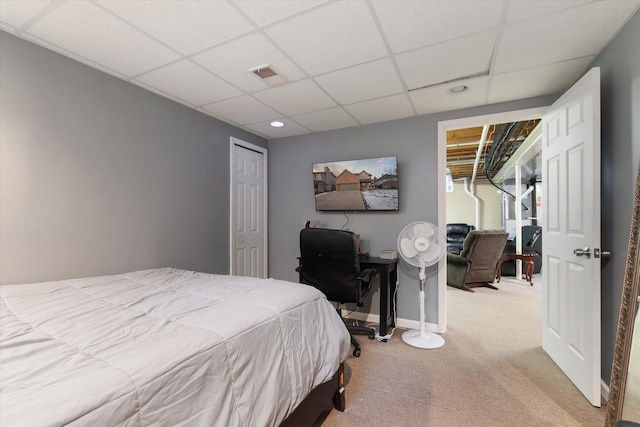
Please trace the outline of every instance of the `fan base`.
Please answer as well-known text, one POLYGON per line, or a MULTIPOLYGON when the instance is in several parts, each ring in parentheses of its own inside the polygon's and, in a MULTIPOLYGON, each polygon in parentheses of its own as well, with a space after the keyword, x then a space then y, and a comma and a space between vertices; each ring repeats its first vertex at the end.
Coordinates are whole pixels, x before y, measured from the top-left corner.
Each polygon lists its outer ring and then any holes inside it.
POLYGON ((417 330, 409 330, 402 334, 402 338, 405 343, 414 347, 425 349, 436 349, 442 347, 445 343, 444 339, 440 336, 432 332, 427 332, 423 334, 417 330))

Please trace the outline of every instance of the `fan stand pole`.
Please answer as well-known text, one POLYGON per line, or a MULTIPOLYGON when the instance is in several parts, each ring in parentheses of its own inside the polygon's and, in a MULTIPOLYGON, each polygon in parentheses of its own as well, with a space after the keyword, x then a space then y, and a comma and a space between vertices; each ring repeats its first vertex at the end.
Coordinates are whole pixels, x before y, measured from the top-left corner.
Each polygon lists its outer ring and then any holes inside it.
POLYGON ((425 275, 424 268, 420 268, 420 290, 419 294, 420 324, 420 331, 412 330, 407 331, 401 336, 404 342, 414 347, 425 349, 436 349, 442 347, 445 343, 442 337, 432 332, 425 332, 425 296, 424 287, 425 275))

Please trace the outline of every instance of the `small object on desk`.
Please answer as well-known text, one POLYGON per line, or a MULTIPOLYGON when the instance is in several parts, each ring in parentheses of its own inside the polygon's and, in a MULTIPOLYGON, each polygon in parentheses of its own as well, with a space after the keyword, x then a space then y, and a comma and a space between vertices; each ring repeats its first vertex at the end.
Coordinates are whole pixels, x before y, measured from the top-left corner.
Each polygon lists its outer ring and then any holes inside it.
POLYGON ((367 252, 363 253, 360 253, 358 254, 360 258, 369 258, 369 253, 367 252))
POLYGON ((397 259, 397 251, 395 250, 382 250, 380 253, 380 258, 385 259, 397 259))

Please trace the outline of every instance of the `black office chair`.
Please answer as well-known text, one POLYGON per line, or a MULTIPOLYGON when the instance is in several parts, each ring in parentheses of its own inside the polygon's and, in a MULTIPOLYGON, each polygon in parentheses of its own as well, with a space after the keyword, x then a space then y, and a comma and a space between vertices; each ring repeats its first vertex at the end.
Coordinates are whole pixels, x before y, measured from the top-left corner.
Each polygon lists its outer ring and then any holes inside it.
MULTIPOLYGON (((299 274, 300 283, 314 286, 326 295, 327 299, 338 303, 337 312, 342 318, 341 303, 356 303, 358 307, 363 306, 364 298, 371 288, 370 278, 376 272, 370 269, 360 270, 355 234, 349 231, 314 228, 305 228, 300 231, 300 250, 299 265, 296 270, 299 274)), ((360 357, 361 347, 352 334, 357 332, 367 334, 369 339, 373 339, 376 331, 372 328, 356 325, 347 325, 351 338, 351 342, 354 347, 353 356, 360 357)))

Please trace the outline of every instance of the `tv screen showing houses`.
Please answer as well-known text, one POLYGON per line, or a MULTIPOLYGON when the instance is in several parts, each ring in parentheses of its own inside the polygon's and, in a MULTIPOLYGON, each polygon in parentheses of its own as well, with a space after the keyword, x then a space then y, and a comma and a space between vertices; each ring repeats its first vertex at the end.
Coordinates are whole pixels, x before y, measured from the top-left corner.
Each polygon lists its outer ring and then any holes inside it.
POLYGON ((377 158, 321 163, 313 164, 313 174, 316 211, 398 211, 398 191, 397 160, 396 156, 377 158))

